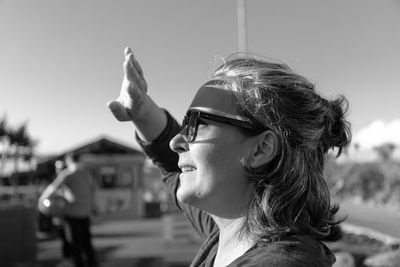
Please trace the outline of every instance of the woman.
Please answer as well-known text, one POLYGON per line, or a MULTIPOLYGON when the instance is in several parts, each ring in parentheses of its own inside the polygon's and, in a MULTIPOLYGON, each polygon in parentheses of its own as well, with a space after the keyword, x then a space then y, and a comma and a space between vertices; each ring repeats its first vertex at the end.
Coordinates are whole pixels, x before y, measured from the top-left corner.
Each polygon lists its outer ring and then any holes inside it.
POLYGON ((232 56, 215 71, 211 80, 202 85, 193 100, 183 121, 182 127, 165 111, 157 106, 147 94, 147 85, 141 68, 131 51, 129 47, 125 51, 124 69, 125 73, 120 95, 117 100, 108 103, 109 109, 119 121, 133 121, 136 127, 138 140, 147 154, 162 170, 163 180, 173 195, 178 206, 205 240, 191 266, 331 266, 335 260, 333 254, 321 241, 336 241, 340 236, 339 222, 333 218, 338 208, 330 205, 330 195, 322 175, 325 155, 331 148, 338 148, 338 156, 350 140, 350 125, 344 118, 346 99, 342 97, 329 101, 317 94, 312 84, 305 78, 295 73, 286 65, 267 61, 247 54, 232 56))

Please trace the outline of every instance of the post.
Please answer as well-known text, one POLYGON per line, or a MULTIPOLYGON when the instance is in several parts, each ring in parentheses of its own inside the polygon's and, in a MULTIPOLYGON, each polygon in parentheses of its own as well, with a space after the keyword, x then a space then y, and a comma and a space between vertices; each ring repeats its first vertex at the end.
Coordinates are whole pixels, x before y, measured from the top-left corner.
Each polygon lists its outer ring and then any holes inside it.
POLYGON ((246 19, 246 0, 237 0, 237 5, 238 25, 238 48, 239 52, 247 52, 247 44, 246 19))

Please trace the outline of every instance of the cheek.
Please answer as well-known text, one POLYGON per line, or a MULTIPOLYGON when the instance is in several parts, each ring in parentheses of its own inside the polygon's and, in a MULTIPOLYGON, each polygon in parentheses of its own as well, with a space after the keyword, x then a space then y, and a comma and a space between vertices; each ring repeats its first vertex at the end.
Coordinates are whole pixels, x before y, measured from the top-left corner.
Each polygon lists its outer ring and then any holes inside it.
POLYGON ((245 176, 240 164, 240 160, 249 152, 248 150, 249 144, 243 142, 243 136, 233 131, 223 131, 217 127, 211 132, 209 132, 210 136, 203 135, 198 139, 203 138, 201 141, 209 139, 214 141, 208 143, 204 142, 197 145, 193 145, 190 150, 191 157, 195 160, 198 170, 197 185, 201 187, 207 187, 216 186, 216 184, 224 184, 225 186, 229 186, 229 181, 236 180, 242 180, 245 176))
POLYGON ((206 178, 208 183, 211 185, 218 183, 225 183, 231 181, 236 178, 240 178, 244 176, 243 170, 240 165, 240 161, 242 157, 242 153, 239 153, 239 151, 235 150, 234 144, 230 144, 225 146, 216 146, 211 149, 204 151, 201 158, 202 162, 201 173, 200 175, 204 176, 203 179, 206 178))

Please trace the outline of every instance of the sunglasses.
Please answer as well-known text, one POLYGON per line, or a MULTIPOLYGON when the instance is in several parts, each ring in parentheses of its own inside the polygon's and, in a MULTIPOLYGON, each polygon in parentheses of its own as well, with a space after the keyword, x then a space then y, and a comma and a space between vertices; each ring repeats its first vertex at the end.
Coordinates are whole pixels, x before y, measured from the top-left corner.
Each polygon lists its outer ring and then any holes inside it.
POLYGON ((212 114, 199 111, 189 111, 184 118, 182 124, 182 129, 186 128, 185 134, 188 144, 194 141, 196 137, 198 128, 199 122, 202 118, 222 123, 227 124, 248 130, 251 133, 259 133, 264 130, 266 130, 255 126, 251 123, 247 121, 244 121, 212 114))

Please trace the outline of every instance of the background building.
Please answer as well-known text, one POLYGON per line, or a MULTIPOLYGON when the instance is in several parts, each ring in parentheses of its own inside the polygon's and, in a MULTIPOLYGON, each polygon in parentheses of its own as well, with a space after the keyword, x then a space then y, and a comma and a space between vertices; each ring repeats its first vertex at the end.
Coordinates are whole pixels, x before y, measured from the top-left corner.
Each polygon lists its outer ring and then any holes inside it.
POLYGON ((94 178, 96 187, 96 200, 94 214, 95 220, 123 217, 124 218, 140 218, 144 216, 145 210, 145 204, 143 198, 144 189, 143 174, 143 167, 145 159, 145 155, 141 152, 131 147, 107 137, 101 137, 85 144, 63 152, 57 155, 52 156, 38 162, 34 177, 35 181, 42 189, 52 181, 56 177, 55 162, 59 160, 64 160, 65 154, 72 153, 81 155, 80 161, 84 165, 94 178))

